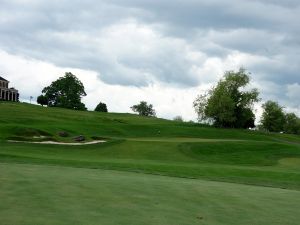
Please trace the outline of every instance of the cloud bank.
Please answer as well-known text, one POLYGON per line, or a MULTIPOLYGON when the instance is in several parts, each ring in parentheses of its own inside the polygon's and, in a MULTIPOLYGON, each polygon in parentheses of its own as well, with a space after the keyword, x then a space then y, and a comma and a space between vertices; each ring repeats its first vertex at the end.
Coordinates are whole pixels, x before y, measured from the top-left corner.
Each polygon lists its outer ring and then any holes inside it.
POLYGON ((260 89, 263 100, 271 99, 278 101, 286 106, 288 111, 300 112, 299 92, 300 84, 300 28, 298 24, 300 20, 300 2, 295 0, 281 1, 277 0, 257 1, 239 0, 224 1, 218 0, 176 0, 172 1, 140 0, 94 0, 78 1, 56 0, 52 1, 38 0, 0 0, 0 73, 15 84, 21 91, 23 99, 38 95, 43 87, 67 71, 71 71, 85 81, 88 96, 85 100, 91 109, 99 100, 106 101, 113 111, 128 111, 130 106, 140 100, 148 100, 155 105, 159 116, 170 118, 180 114, 190 120, 196 117, 192 108, 192 102, 196 95, 217 81, 226 70, 235 70, 242 66, 252 73, 252 85, 260 89))

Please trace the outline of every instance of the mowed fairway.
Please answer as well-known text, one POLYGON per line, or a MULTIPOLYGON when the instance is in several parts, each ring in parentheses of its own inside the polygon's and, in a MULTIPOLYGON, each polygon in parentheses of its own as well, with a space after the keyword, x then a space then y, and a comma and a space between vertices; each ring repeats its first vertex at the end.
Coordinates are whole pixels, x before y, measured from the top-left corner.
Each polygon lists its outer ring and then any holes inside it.
POLYGON ((114 224, 135 225, 146 224, 161 225, 170 224, 174 225, 209 224, 229 224, 234 225, 247 224, 298 225, 300 220, 299 210, 300 206, 300 195, 298 191, 227 183, 149 175, 134 173, 87 169, 72 168, 55 166, 47 166, 8 164, 0 164, 0 176, 1 182, 0 195, 1 201, 0 210, 1 224, 42 224, 46 225, 69 224, 110 225, 114 224))
POLYGON ((85 224, 91 225, 96 224, 137 225, 144 224, 167 225, 204 224, 208 225, 229 224, 247 224, 252 225, 277 224, 281 225, 300 224, 300 136, 262 133, 242 130, 218 129, 191 123, 182 123, 127 114, 84 112, 34 106, 25 104, 0 103, 0 225, 85 224), (84 135, 88 141, 103 139, 107 142, 92 145, 70 146, 28 143, 28 142, 48 140, 71 143, 76 135, 84 135), (69 137, 61 137, 57 134, 61 131, 69 132, 69 137), (20 143, 9 142, 8 140, 25 141, 20 143))

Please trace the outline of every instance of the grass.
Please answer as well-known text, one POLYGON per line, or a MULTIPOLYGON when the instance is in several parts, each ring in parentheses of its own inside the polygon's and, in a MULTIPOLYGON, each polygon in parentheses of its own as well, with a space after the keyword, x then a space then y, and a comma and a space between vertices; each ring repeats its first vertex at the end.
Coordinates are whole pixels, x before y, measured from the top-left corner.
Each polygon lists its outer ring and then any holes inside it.
POLYGON ((174 225, 209 224, 219 225, 224 224, 238 225, 243 224, 259 225, 263 224, 282 225, 297 225, 300 218, 298 211, 300 206, 300 196, 298 191, 216 182, 158 176, 123 172, 73 168, 53 166, 43 166, 8 164, 0 164, 0 178, 2 182, 0 194, 1 201, 0 210, 1 224, 30 224, 57 225, 92 224, 111 225, 115 224, 130 225, 161 225, 170 224, 174 225))
POLYGON ((0 153, 0 161, 5 162, 15 162, 31 164, 45 164, 87 168, 92 168, 121 170, 157 174, 169 176, 207 179, 266 186, 280 187, 300 190, 300 174, 299 172, 300 164, 294 163, 292 165, 279 163, 280 160, 288 158, 300 159, 300 152, 298 146, 274 142, 240 141, 227 141, 229 140, 213 142, 213 140, 206 142, 198 139, 188 142, 180 143, 181 137, 177 142, 173 140, 170 143, 169 139, 151 142, 143 138, 140 142, 136 137, 134 140, 115 140, 102 144, 87 146, 65 146, 43 145, 20 143, 2 143, 0 153))
MULTIPOLYGON (((225 139, 223 138, 234 139, 261 140, 272 140, 273 136, 250 131, 226 129, 221 129, 209 128, 193 123, 185 123, 177 122, 161 119, 142 117, 130 114, 89 112, 82 112, 56 108, 45 108, 28 104, 6 103, 0 102, 0 139, 5 140, 13 136, 32 136, 33 133, 37 134, 50 134, 54 138, 59 139, 58 134, 59 131, 67 131, 72 136, 83 134, 89 137, 95 136, 127 138, 142 137, 149 137, 153 138, 158 137, 169 137, 202 138, 225 139)), ((300 138, 296 139, 300 142, 300 138)))
POLYGON ((142 117, 130 114, 83 112, 54 108, 45 108, 28 104, 0 103, 0 200, 0 217, 3 224, 162 224, 297 224, 299 217, 296 212, 299 208, 300 188, 300 137, 295 135, 263 133, 244 130, 218 129, 191 123, 175 122, 161 119, 142 117), (70 142, 78 135, 84 135, 88 141, 94 139, 106 139, 106 143, 84 146, 64 146, 6 142, 11 139, 31 141, 42 135, 43 139, 70 142), (62 131, 69 132, 69 137, 61 137, 57 134, 62 131))

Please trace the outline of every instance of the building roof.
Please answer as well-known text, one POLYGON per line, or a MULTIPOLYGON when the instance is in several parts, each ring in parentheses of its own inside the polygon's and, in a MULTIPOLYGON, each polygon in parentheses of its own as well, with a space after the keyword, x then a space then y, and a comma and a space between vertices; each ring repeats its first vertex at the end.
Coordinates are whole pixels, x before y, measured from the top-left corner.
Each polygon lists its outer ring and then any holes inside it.
POLYGON ((0 80, 8 82, 7 80, 0 76, 0 80))

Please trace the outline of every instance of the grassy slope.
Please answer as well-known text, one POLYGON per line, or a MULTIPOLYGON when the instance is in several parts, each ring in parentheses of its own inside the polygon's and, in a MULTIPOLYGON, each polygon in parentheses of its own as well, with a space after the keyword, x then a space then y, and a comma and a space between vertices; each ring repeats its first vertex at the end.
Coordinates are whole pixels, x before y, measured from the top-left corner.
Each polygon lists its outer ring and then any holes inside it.
POLYGON ((209 224, 297 224, 300 218, 297 212, 300 206, 300 140, 299 136, 268 134, 246 131, 208 128, 195 124, 174 122, 160 119, 139 117, 127 114, 108 114, 89 112, 78 112, 61 109, 45 108, 24 104, 0 103, 0 221, 5 224, 124 224, 209 224), (84 134, 89 140, 93 136, 110 138, 107 143, 87 146, 67 146, 41 145, 25 143, 7 143, 7 139, 14 138, 32 140, 33 136, 50 135, 52 140, 71 141, 73 136, 84 134), (58 131, 68 131, 72 136, 64 139, 57 136, 58 131), (226 181, 232 183, 213 182, 204 180, 226 181), (146 173, 164 175, 160 176, 147 175, 146 173), (256 186, 243 185, 235 183, 252 184, 256 186), (277 188, 260 187, 257 186, 269 186, 277 188), (296 190, 284 190, 277 187, 296 190), (120 172, 131 171, 137 173, 120 172))
MULTIPOLYGON (((2 139, 0 154, 0 162, 16 162, 42 164, 53 164, 77 167, 99 168, 132 171, 182 177, 200 178, 258 185, 300 189, 300 175, 299 171, 300 165, 297 160, 300 156, 300 148, 298 144, 277 141, 283 136, 271 135, 248 131, 210 128, 188 123, 178 123, 162 119, 148 118, 127 114, 110 114, 90 112, 77 112, 63 109, 47 108, 25 104, 1 103, 0 108, 0 140, 2 139), (56 139, 71 141, 71 138, 59 138, 56 134, 60 131, 68 131, 72 136, 83 134, 88 137, 96 136, 112 138, 108 143, 90 146, 58 146, 15 143, 7 143, 5 139, 22 135, 35 135, 49 133, 56 139)), ((299 141, 300 137, 283 135, 284 140, 299 141)))
POLYGON ((204 127, 197 124, 174 122, 161 119, 142 117, 130 114, 87 112, 81 112, 56 108, 46 108, 25 104, 0 103, 0 138, 5 139, 15 135, 24 134, 24 130, 31 128, 38 129, 51 134, 57 134, 57 132, 64 130, 69 132, 73 135, 84 134, 87 136, 95 136, 119 137, 123 138, 128 137, 181 137, 220 138, 246 139, 259 140, 271 139, 272 137, 253 132, 236 130, 217 129, 204 127))

